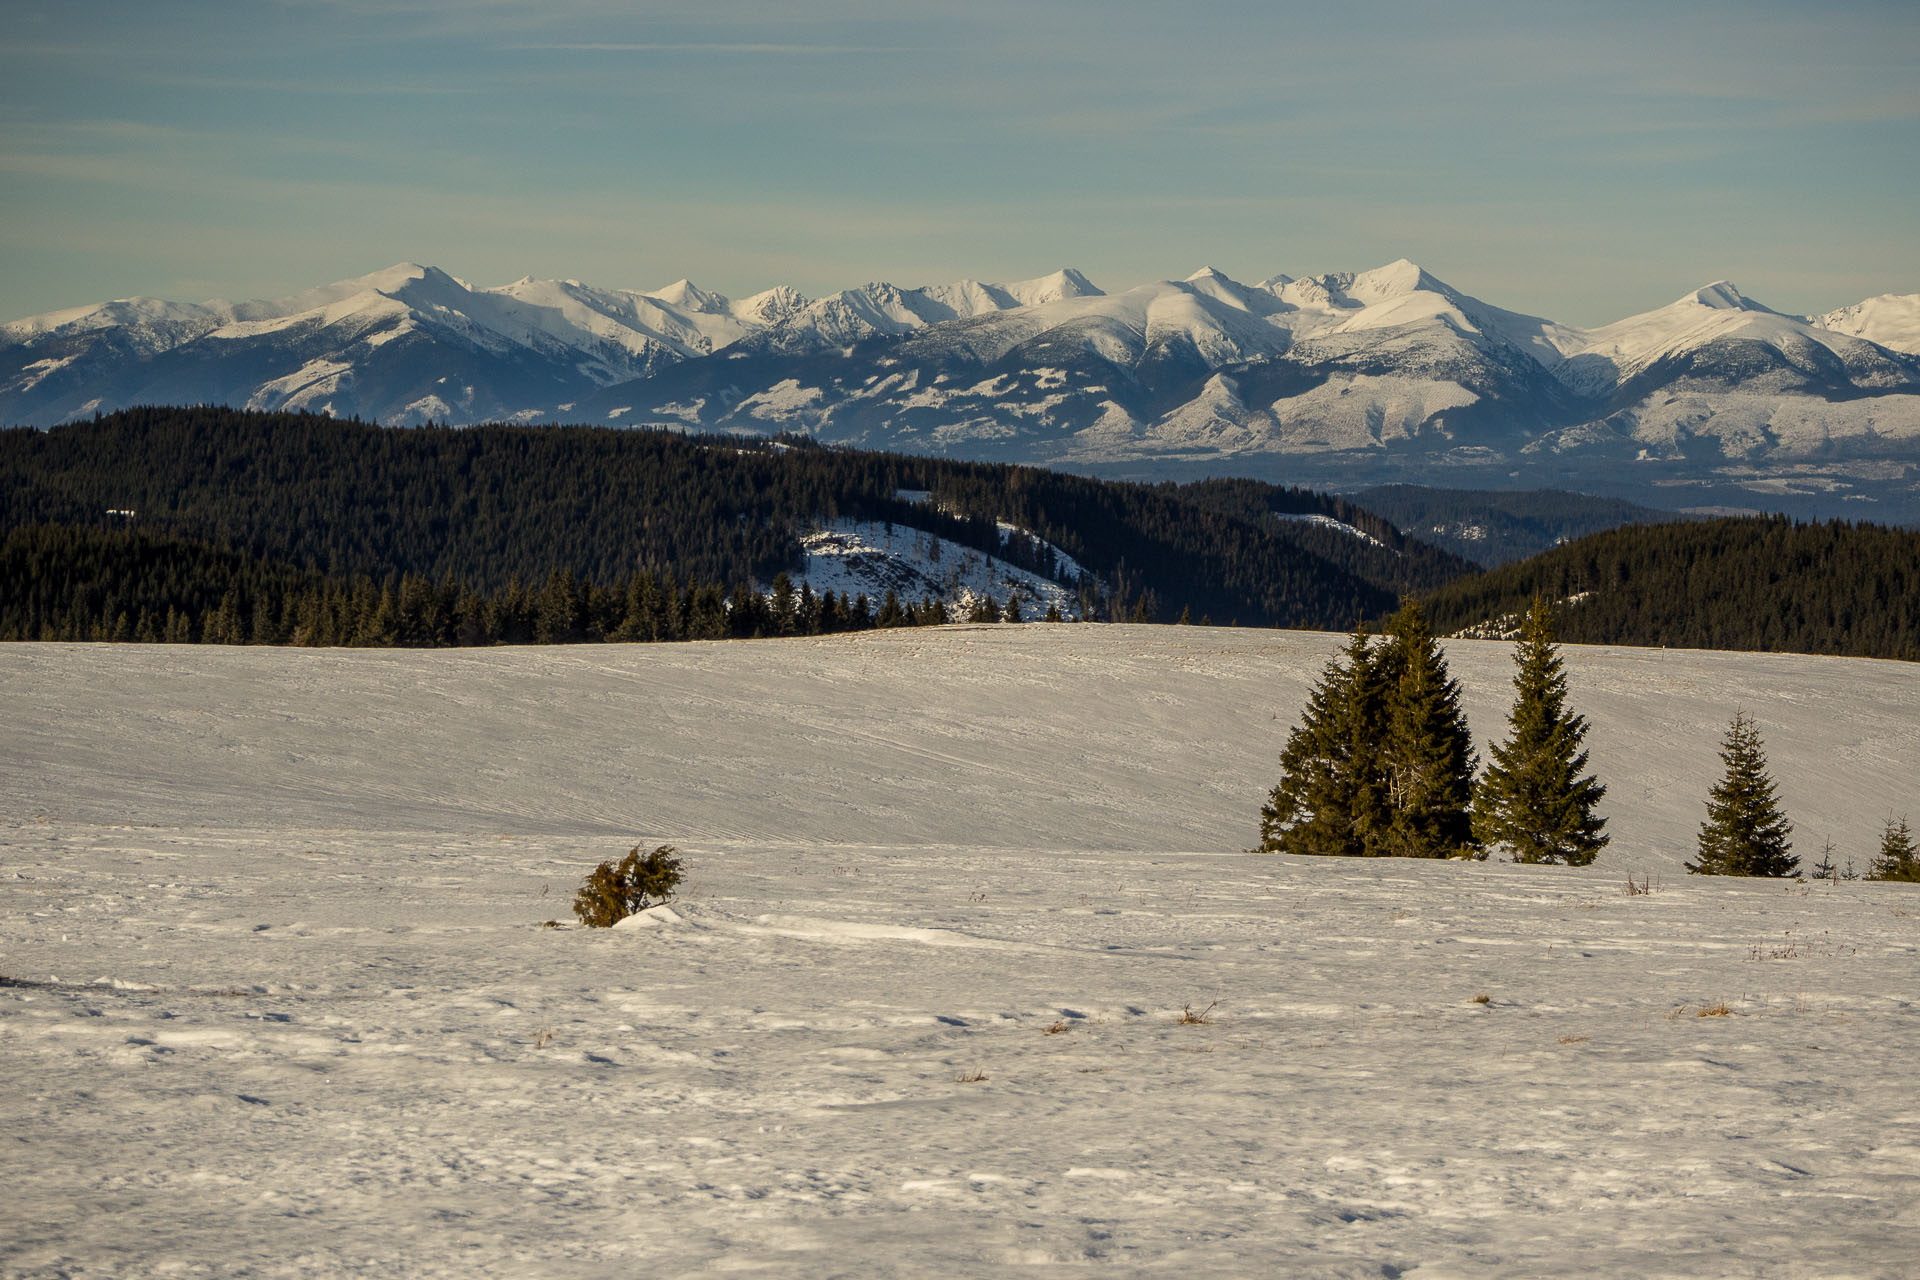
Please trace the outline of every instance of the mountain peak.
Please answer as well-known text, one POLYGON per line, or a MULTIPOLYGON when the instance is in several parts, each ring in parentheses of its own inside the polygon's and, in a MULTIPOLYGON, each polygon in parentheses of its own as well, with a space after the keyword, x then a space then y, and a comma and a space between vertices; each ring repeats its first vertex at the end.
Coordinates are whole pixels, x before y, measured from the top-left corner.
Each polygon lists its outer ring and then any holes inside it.
POLYGON ((1402 297, 1418 291, 1445 292, 1445 287, 1417 264, 1404 257, 1387 264, 1355 275, 1345 290, 1348 296, 1364 303, 1402 297))
POLYGON ((1883 294, 1814 318, 1813 322, 1829 330, 1874 342, 1881 346, 1910 354, 1920 354, 1920 294, 1895 295, 1883 294))
POLYGON ((1105 296, 1104 291, 1095 286, 1079 271, 1070 267, 1064 267, 1050 274, 1029 280, 1010 283, 999 287, 1023 305, 1033 305, 1073 298, 1105 296))
POLYGON ((438 269, 407 261, 395 264, 383 270, 340 282, 383 292, 390 292, 411 283, 433 277, 450 278, 438 269))
POLYGON ((1045 278, 1050 281, 1058 281, 1083 296, 1104 296, 1104 291, 1097 287, 1083 274, 1075 268, 1065 267, 1045 278))
POLYGON ((687 278, 682 278, 662 288, 650 291, 646 295, 669 305, 707 314, 727 310, 727 299, 700 289, 687 278))
POLYGON ((809 299, 791 286, 781 285, 754 295, 737 303, 734 308, 736 314, 761 324, 774 325, 806 308, 810 303, 809 299))
POLYGON ((1707 285, 1683 297, 1680 301, 1694 303, 1714 310, 1748 310, 1763 309, 1746 297, 1729 281, 1721 280, 1707 285))

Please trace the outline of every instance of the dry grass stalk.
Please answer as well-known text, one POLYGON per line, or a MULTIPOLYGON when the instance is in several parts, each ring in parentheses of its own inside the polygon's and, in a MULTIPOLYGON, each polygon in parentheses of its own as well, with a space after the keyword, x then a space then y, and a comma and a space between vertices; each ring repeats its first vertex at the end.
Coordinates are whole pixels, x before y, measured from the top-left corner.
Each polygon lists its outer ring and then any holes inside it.
POLYGON ((1204 1009, 1195 1013, 1190 1004, 1183 1005, 1183 1009, 1177 1020, 1178 1025, 1208 1025, 1211 1021, 1210 1015, 1219 1002, 1215 1000, 1204 1009))

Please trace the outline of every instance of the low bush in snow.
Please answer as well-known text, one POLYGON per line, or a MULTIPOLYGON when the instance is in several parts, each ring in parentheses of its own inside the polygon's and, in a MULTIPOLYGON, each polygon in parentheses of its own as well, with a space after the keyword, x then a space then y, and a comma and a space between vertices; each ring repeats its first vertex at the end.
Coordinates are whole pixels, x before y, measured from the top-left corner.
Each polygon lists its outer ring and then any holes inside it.
POLYGON ((597 928, 610 927, 633 914, 665 901, 683 878, 682 864, 673 846, 661 845, 643 857, 637 844, 617 865, 609 861, 603 862, 589 874, 574 899, 573 910, 584 926, 597 928))

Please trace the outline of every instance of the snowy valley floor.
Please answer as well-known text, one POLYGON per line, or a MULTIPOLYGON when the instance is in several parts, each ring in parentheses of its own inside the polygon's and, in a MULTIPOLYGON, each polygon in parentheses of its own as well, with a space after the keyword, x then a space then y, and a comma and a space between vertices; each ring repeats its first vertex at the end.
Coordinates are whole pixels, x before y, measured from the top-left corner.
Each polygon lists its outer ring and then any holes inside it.
MULTIPOLYGON (((1697 880, 1681 872, 1733 710, 1755 716, 1808 862, 1826 837, 1862 867, 1887 812, 1920 810, 1920 669, 1870 661, 1570 648, 1575 704, 1590 716, 1616 842, 1592 870, 1322 861, 1241 854, 1299 701, 1341 637, 1146 627, 960 628, 787 642, 418 653, 32 645, 0 653, 0 1154, 0 1276, 672 1276, 735 1268, 798 1276, 963 1275, 1031 1271, 1319 1276, 1910 1276, 1920 1232, 1920 889, 1697 880), (679 844, 690 874, 678 921, 601 932, 553 927, 587 868, 638 841, 679 844)), ((1503 730, 1509 647, 1456 642, 1448 650, 1481 743, 1503 730)))

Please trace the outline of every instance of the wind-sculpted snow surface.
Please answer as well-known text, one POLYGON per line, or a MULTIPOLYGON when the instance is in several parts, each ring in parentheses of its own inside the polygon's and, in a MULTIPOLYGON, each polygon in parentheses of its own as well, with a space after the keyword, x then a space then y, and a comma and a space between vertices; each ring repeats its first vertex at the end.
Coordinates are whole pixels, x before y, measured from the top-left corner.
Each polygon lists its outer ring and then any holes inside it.
MULTIPOLYGON (((1 1275, 672 1276, 751 1268, 791 1275, 967 1275, 1070 1265, 1106 1275, 1898 1277, 1910 1273, 1920 1142, 1912 1105, 1920 899, 1910 886, 1702 880, 1680 874, 1732 709, 1754 716, 1809 861, 1825 834, 1862 866, 1882 815, 1913 796, 1920 699, 1910 666, 1853 660, 1583 648, 1565 651, 1615 835, 1595 869, 1291 859, 1243 854, 1281 741, 1339 636, 1183 628, 1035 626, 876 633, 814 641, 417 652, 34 645, 0 647, 0 1091, 0 1176, 9 1188, 1 1275), (638 840, 678 844, 690 879, 670 908, 620 930, 549 929, 587 869, 638 840)), ((1511 667, 1505 644, 1450 643, 1477 737, 1500 731, 1511 667)))

